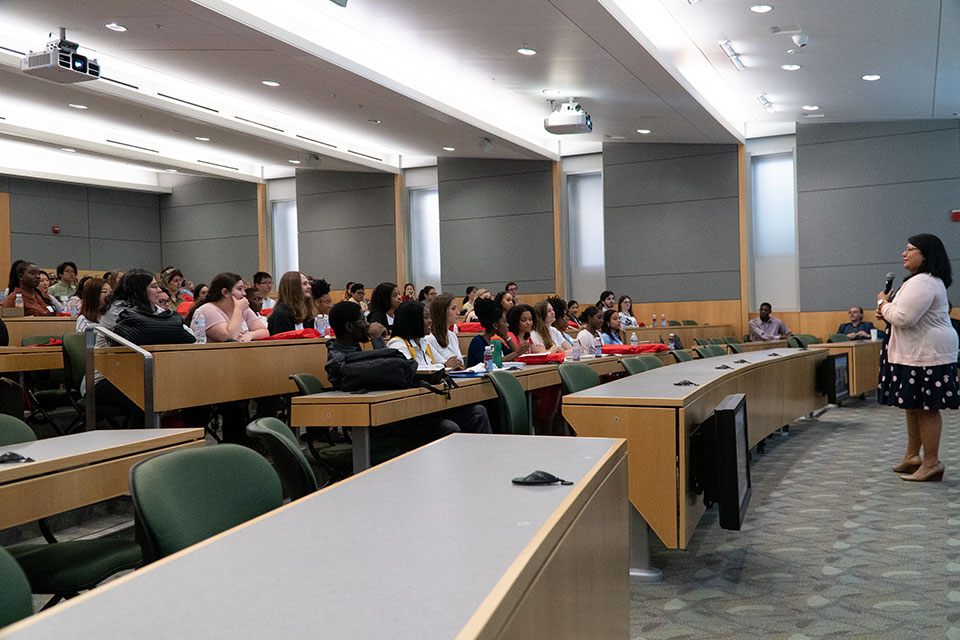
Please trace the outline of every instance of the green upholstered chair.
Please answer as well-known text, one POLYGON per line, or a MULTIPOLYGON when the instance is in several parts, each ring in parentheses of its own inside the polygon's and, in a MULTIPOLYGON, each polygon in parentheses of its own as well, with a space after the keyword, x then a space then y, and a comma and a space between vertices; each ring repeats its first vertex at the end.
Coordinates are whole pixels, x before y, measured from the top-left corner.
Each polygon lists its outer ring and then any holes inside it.
MULTIPOLYGON (((327 473, 332 482, 351 476, 353 468, 353 454, 352 444, 349 439, 349 432, 345 430, 347 442, 338 442, 333 439, 334 429, 318 427, 308 427, 304 438, 311 454, 327 473)), ((402 454, 410 449, 405 439, 394 436, 378 436, 371 438, 371 464, 376 465, 402 454)), ((312 374, 298 373, 290 376, 304 396, 332 390, 323 386, 322 382, 312 374)))
POLYGON ((585 364, 573 362, 571 363, 563 363, 558 366, 558 370, 561 380, 563 388, 565 394, 575 393, 579 391, 587 389, 600 384, 600 380, 599 376, 592 368, 585 364))
POLYGON ((682 322, 683 326, 698 326, 698 325, 697 321, 693 320, 683 320, 682 322))
POLYGON ((513 374, 503 370, 495 370, 487 374, 497 393, 501 409, 501 424, 507 434, 530 434, 529 419, 525 393, 521 384, 513 374))
POLYGON ((732 336, 724 336, 723 339, 723 343, 728 344, 738 344, 741 342, 736 337, 732 336))
POLYGON ((698 346, 706 346, 710 344, 712 344, 711 343, 710 339, 705 339, 695 338, 694 340, 698 346))
POLYGON ((717 345, 721 345, 726 344, 725 339, 723 338, 711 338, 710 340, 710 344, 717 345))
POLYGON ((0 629, 33 614, 31 591, 27 577, 10 553, 2 547, 0 547, 0 599, 0 629))
POLYGON ((164 557, 279 507, 283 503, 282 488, 278 475, 266 460, 251 449, 239 445, 221 444, 214 446, 178 450, 150 458, 134 465, 130 471, 130 489, 143 542, 145 558, 148 562, 164 557))
POLYGON ((667 325, 670 326, 682 326, 682 322, 677 320, 667 320, 667 325))
POLYGON ((674 357, 678 363, 680 362, 691 361, 693 358, 692 354, 686 350, 675 350, 671 352, 674 357))
MULTIPOLYGON (((67 427, 67 432, 83 425, 85 421, 86 402, 81 393, 81 388, 86 371, 85 334, 72 332, 63 334, 61 338, 64 364, 64 380, 67 401, 76 413, 73 422, 67 427)), ((96 401, 97 407, 97 420, 105 419, 113 428, 120 428, 120 421, 127 418, 130 412, 129 408, 125 406, 108 404, 101 399, 96 401)), ((143 425, 132 425, 138 427, 143 425)))
POLYGON ((247 435, 257 439, 265 449, 279 477, 288 497, 293 501, 316 491, 319 487, 316 477, 308 461, 301 451, 299 443, 295 435, 287 425, 275 418, 269 417, 254 420, 246 428, 247 435))
POLYGON ((633 375, 642 372, 657 368, 663 366, 663 362, 658 357, 650 355, 641 355, 629 358, 625 358, 620 362, 629 375, 633 375))
POLYGON ((803 348, 811 344, 819 343, 819 339, 815 336, 808 334, 795 334, 787 338, 787 346, 791 348, 803 348))
POLYGON ((726 355, 726 350, 725 346, 715 345, 709 345, 703 346, 694 347, 694 350, 699 354, 701 358, 715 357, 723 355, 726 355))
POLYGON ((744 334, 741 338, 741 342, 745 343, 751 341, 749 332, 748 334, 744 334))
MULTIPOLYGON (((65 433, 53 419, 49 413, 61 407, 68 406, 67 392, 62 388, 64 381, 64 371, 58 370, 24 372, 25 389, 30 400, 31 406, 31 413, 27 420, 33 419, 38 413, 46 423, 60 436, 65 433)), ((21 338, 21 346, 27 347, 32 346, 46 345, 59 337, 50 335, 34 335, 21 338)))
POLYGON ((708 358, 713 356, 712 352, 709 348, 710 344, 706 346, 697 346, 692 349, 697 353, 700 358, 708 358))
POLYGON ((743 352, 741 346, 737 343, 728 343, 727 348, 733 353, 738 354, 743 352))
POLYGON ((834 333, 829 335, 827 343, 831 343, 842 342, 850 341, 850 338, 846 334, 838 333, 834 333))
MULTIPOLYGON (((49 607, 63 599, 75 596, 80 592, 94 587, 107 578, 121 571, 135 568, 141 564, 142 556, 140 547, 136 542, 111 538, 58 542, 42 518, 38 524, 47 544, 24 543, 10 546, 6 549, 16 560, 25 574, 33 592, 53 595, 43 608, 49 607)), ((0 447, 37 440, 33 430, 23 421, 5 414, 0 414, 0 447)))

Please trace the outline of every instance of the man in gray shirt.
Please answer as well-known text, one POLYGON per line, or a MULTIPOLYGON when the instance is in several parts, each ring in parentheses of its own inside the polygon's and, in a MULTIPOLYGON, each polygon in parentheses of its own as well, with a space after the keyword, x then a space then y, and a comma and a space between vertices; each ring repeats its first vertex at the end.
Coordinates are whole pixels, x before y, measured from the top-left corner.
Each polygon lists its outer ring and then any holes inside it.
POLYGON ((767 302, 763 302, 759 308, 759 317, 749 320, 749 328, 750 340, 754 342, 762 342, 783 339, 793 334, 780 319, 769 317, 773 307, 767 302))

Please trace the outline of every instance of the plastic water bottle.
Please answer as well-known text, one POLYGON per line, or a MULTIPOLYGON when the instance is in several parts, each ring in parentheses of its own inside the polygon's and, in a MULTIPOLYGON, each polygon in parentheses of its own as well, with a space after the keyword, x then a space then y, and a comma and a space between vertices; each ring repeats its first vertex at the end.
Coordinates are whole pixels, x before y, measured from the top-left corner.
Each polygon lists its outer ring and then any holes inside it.
POLYGON ((594 338, 595 356, 596 358, 602 357, 602 341, 599 335, 594 338))
POLYGON ((665 314, 661 314, 660 319, 661 317, 660 326, 662 327, 666 327, 667 325, 666 319, 665 318, 665 314))
POLYGON ((193 323, 193 332, 198 344, 205 344, 207 340, 205 331, 205 317, 201 314, 196 314, 193 323))
POLYGON ((650 326, 654 327, 658 326, 657 317, 658 316, 654 313, 652 316, 652 321, 650 326))
POLYGON ((22 294, 18 293, 15 298, 15 308, 23 309, 24 305, 22 294))
POLYGON ((575 342, 573 346, 572 353, 572 357, 573 361, 580 361, 581 357, 581 353, 579 343, 575 342))
POLYGON ((671 333, 669 336, 667 347, 668 347, 668 350, 675 350, 676 348, 675 338, 675 334, 671 333))
POLYGON ((490 372, 494 370, 493 355, 493 348, 491 345, 485 346, 483 359, 484 361, 484 367, 485 371, 490 372))
POLYGON ((78 301, 73 298, 69 298, 65 303, 65 307, 69 314, 71 318, 76 318, 78 314, 78 301))
POLYGON ((637 346, 638 342, 637 334, 635 332, 631 332, 630 343, 633 346, 637 346))

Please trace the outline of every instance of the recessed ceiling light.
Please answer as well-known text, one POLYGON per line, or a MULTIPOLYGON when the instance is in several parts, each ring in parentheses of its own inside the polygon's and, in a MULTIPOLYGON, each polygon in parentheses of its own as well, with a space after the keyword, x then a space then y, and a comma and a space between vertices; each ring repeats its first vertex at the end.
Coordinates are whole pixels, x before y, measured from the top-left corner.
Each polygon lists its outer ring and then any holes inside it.
POLYGON ((300 164, 301 162, 300 160, 296 160, 292 159, 287 161, 293 164, 300 164))
POLYGON ((113 22, 103 25, 109 29, 118 32, 124 32, 128 29, 122 25, 113 22))
POLYGON ((649 134, 652 132, 650 129, 637 129, 637 133, 642 134, 644 135, 649 134))
POLYGON ((61 152, 62 151, 70 153, 76 153, 76 150, 71 148, 67 148, 63 147, 65 148, 61 148, 61 152))
POLYGON ((208 137, 196 136, 195 139, 199 141, 208 141, 211 139, 208 137))
POLYGON ((517 49, 517 53, 527 56, 531 56, 536 55, 537 51, 531 48, 524 47, 517 49))
POLYGON ((871 82, 876 81, 880 79, 879 75, 872 74, 868 74, 868 75, 861 76, 863 80, 871 82))
POLYGON ((175 173, 179 172, 177 170, 172 168, 169 168, 165 170, 171 173, 175 173))
POLYGON ((381 124, 381 120, 377 119, 368 119, 368 123, 375 124, 381 124))
POLYGON ((756 5, 749 7, 752 12, 760 14, 767 13, 773 10, 773 8, 771 5, 762 4, 756 5))
POLYGON ((804 105, 803 104, 802 109, 806 111, 817 111, 821 108, 820 107, 819 105, 804 105))
POLYGON ((89 108, 86 105, 69 103, 69 106, 76 109, 85 110, 89 108))
POLYGON ((271 87, 276 87, 280 86, 280 83, 275 81, 265 80, 261 84, 271 87))
POLYGON ((545 95, 549 97, 558 97, 562 95, 561 90, 551 89, 545 89, 541 92, 545 95))
POLYGON ((455 147, 449 146, 445 146, 441 148, 445 151, 451 152, 456 150, 455 147))
POLYGON ((789 71, 795 71, 801 69, 801 65, 797 64, 784 64, 786 65, 781 65, 781 69, 789 71))

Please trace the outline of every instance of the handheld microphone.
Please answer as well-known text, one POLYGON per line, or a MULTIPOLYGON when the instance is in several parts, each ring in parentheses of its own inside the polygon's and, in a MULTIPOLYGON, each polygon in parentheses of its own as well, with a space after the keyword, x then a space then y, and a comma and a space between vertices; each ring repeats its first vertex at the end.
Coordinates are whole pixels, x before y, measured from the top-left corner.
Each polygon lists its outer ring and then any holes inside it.
POLYGON ((884 294, 888 294, 891 291, 895 277, 894 273, 890 272, 886 275, 886 278, 884 290, 884 294))

